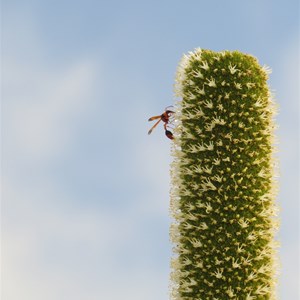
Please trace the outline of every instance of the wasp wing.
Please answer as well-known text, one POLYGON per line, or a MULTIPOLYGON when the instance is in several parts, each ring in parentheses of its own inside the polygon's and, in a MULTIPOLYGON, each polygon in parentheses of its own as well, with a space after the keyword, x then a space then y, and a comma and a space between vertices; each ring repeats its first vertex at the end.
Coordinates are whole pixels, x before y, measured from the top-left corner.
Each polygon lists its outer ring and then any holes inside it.
POLYGON ((148 135, 150 135, 154 128, 158 125, 161 120, 161 117, 152 127, 148 132, 148 135))

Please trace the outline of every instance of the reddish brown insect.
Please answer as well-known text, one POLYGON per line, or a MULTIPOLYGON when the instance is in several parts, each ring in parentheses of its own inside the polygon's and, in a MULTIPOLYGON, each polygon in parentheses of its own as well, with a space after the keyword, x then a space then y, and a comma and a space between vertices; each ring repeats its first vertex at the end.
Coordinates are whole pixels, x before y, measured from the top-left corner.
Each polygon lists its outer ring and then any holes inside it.
POLYGON ((170 139, 174 139, 173 134, 169 129, 170 119, 174 113, 175 112, 169 109, 169 108, 173 106, 168 106, 165 110, 163 114, 149 118, 148 121, 158 120, 152 127, 148 132, 148 134, 152 134, 151 133, 155 127, 159 124, 160 120, 164 122, 164 127, 166 136, 170 139))

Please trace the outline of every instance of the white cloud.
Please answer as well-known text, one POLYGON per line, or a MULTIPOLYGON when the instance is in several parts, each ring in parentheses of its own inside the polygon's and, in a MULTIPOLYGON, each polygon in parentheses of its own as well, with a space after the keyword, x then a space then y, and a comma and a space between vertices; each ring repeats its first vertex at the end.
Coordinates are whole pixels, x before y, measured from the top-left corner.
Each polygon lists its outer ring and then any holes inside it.
MULTIPOLYGON (((79 57, 71 63, 58 65, 54 58, 43 45, 43 34, 38 26, 34 10, 28 6, 16 6, 12 5, 7 7, 3 27, 3 64, 2 68, 3 80, 3 102, 2 106, 3 116, 3 131, 4 155, 29 160, 40 162, 45 159, 54 158, 66 151, 72 139, 76 133, 75 121, 79 121, 90 107, 92 97, 95 92, 96 69, 97 63, 90 58, 79 57)), ((99 86, 97 92, 99 96, 99 86)))
POLYGON ((281 73, 276 75, 281 80, 278 85, 276 93, 277 101, 280 103, 279 114, 277 118, 280 126, 278 131, 279 139, 278 154, 280 161, 280 180, 279 178, 280 190, 279 199, 281 211, 280 212, 281 223, 280 238, 282 244, 280 249, 281 269, 279 287, 279 293, 282 299, 296 299, 299 294, 299 228, 299 190, 298 186, 299 178, 299 169, 297 163, 299 159, 299 68, 299 39, 296 35, 286 46, 285 51, 279 64, 278 69, 274 69, 273 77, 276 71, 281 73))
POLYGON ((138 236, 140 221, 143 217, 138 208, 122 214, 115 214, 104 211, 85 208, 79 209, 65 204, 69 202, 58 190, 51 191, 45 190, 45 186, 36 187, 35 193, 30 193, 21 186, 15 186, 5 183, 3 187, 3 195, 6 200, 3 205, 5 212, 4 219, 2 256, 3 278, 2 295, 4 299, 14 300, 21 299, 25 300, 52 299, 62 300, 71 299, 77 300, 86 299, 109 299, 113 300, 122 299, 134 300, 145 299, 166 299, 168 274, 149 266, 147 262, 149 253, 143 246, 138 244, 138 236), (131 254, 125 252, 132 249, 131 254), (59 199, 60 204, 53 199, 59 199), (144 260, 142 265, 137 264, 144 260), (129 264, 126 260, 134 262, 129 264), (161 295, 164 290, 166 295, 161 295))
POLYGON ((11 73, 4 86, 5 97, 3 107, 5 126, 4 133, 4 146, 19 149, 19 153, 30 159, 38 160, 57 155, 57 153, 65 150, 75 132, 71 127, 74 123, 74 119, 81 117, 89 103, 94 76, 94 71, 92 65, 88 62, 80 61, 72 66, 68 67, 64 70, 54 70, 48 66, 40 67, 42 66, 28 65, 25 69, 21 66, 12 66, 8 60, 4 69, 11 73), (27 69, 31 70, 28 75, 27 69), (24 78, 24 82, 19 78, 24 78))

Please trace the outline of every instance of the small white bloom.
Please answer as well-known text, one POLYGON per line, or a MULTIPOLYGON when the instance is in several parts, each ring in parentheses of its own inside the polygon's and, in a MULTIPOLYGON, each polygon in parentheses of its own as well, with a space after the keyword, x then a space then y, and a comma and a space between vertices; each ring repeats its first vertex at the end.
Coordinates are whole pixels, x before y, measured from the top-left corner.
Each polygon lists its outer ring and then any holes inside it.
POLYGON ((198 248, 202 247, 202 245, 201 241, 195 238, 193 238, 189 240, 193 246, 194 248, 198 248))
POLYGON ((220 161, 221 163, 220 159, 214 159, 213 164, 218 165, 220 165, 220 161))
POLYGON ((201 261, 197 262, 195 266, 198 268, 202 269, 203 267, 203 263, 204 262, 201 261))
POLYGON ((218 104, 217 107, 219 110, 223 111, 224 108, 222 104, 218 104))
POLYGON ((223 146, 223 141, 221 139, 217 141, 216 144, 218 146, 223 146))
POLYGON ((199 67, 205 70, 208 70, 209 68, 207 61, 203 61, 202 65, 199 67))
POLYGON ((272 73, 272 69, 268 66, 267 65, 263 65, 262 69, 263 69, 264 72, 268 75, 272 73))
POLYGON ((206 223, 205 222, 201 222, 200 226, 198 227, 202 230, 204 230, 208 229, 208 227, 206 223))
POLYGON ((250 233, 247 237, 248 240, 253 241, 257 239, 257 237, 254 233, 250 233))
POLYGON ((198 220, 198 217, 191 213, 187 213, 189 214, 186 214, 186 218, 189 220, 194 221, 198 220))
POLYGON ((192 262, 189 258, 185 257, 184 258, 182 262, 183 265, 187 266, 192 264, 192 262))
POLYGON ((196 109, 198 108, 194 109, 195 115, 195 116, 200 117, 204 116, 204 114, 202 110, 200 109, 196 109))
POLYGON ((241 253, 245 251, 246 250, 244 250, 242 245, 238 245, 237 252, 237 253, 241 253))
POLYGON ((202 95, 205 95, 204 85, 201 90, 199 87, 195 88, 195 91, 202 95))
POLYGON ((263 104, 261 98, 260 98, 255 102, 254 106, 258 107, 262 107, 263 104))
POLYGON ((215 277, 220 279, 221 277, 222 279, 223 269, 216 269, 218 270, 213 273, 213 274, 215 277))
POLYGON ((249 89, 255 86, 255 84, 250 82, 246 84, 247 88, 249 89))
POLYGON ((242 88, 241 85, 242 87, 241 83, 238 83, 234 82, 234 84, 237 90, 238 89, 242 89, 242 88))
POLYGON ((225 96, 224 97, 225 99, 229 99, 230 93, 231 92, 227 93, 225 91, 225 96))
POLYGON ((229 67, 230 73, 233 74, 239 70, 237 68, 236 70, 236 65, 232 66, 230 62, 229 67))
POLYGON ((212 211, 212 206, 208 203, 207 202, 205 206, 206 208, 206 213, 208 213, 212 211))
POLYGON ((196 99, 197 98, 195 94, 194 94, 189 91, 190 92, 187 92, 185 96, 186 96, 187 99, 192 100, 196 99))
POLYGON ((258 174, 259 177, 266 178, 267 174, 264 168, 262 168, 258 174))
POLYGON ((205 130, 208 131, 213 131, 211 130, 215 127, 215 123, 209 123, 211 124, 206 124, 205 126, 205 130))
POLYGON ((213 107, 213 102, 212 101, 208 101, 208 100, 204 102, 205 107, 212 109, 213 107))
POLYGON ((188 79, 187 84, 192 86, 196 84, 195 83, 193 80, 189 80, 188 79))
POLYGON ((241 122, 239 122, 238 127, 241 128, 245 128, 245 124, 241 122))
POLYGON ((247 281, 250 281, 256 278, 257 277, 257 273, 256 273, 252 271, 247 278, 247 281))
POLYGON ((211 142, 210 141, 208 145, 206 144, 204 145, 208 148, 206 149, 212 151, 214 149, 214 145, 212 141, 211 142))
POLYGON ((224 137, 230 140, 231 142, 232 138, 232 133, 227 133, 224 137))
POLYGON ((223 176, 216 175, 212 178, 214 178, 215 181, 216 179, 216 181, 221 183, 223 179, 223 176))
POLYGON ((255 292, 255 294, 261 295, 265 295, 266 294, 270 291, 270 287, 269 287, 265 285, 260 285, 255 292))
POLYGON ((216 83, 214 78, 210 78, 212 79, 208 80, 208 84, 207 85, 211 87, 216 87, 216 83))
POLYGON ((197 165, 198 166, 194 166, 193 169, 195 173, 197 173, 202 174, 203 172, 202 168, 201 167, 197 165))
POLYGON ((243 228, 245 228, 249 226, 249 221, 245 220, 242 216, 238 222, 239 225, 243 228))
POLYGON ((252 300, 256 299, 256 296, 252 296, 250 291, 247 295, 245 300, 252 300))
POLYGON ((240 268, 241 263, 238 263, 238 259, 237 258, 235 262, 234 258, 232 258, 232 267, 235 268, 240 268))
POLYGON ((198 135, 201 135, 203 131, 201 128, 197 127, 195 127, 195 130, 198 135))
POLYGON ((206 167, 203 167, 203 171, 209 174, 213 173, 212 172, 212 166, 210 169, 208 166, 204 166, 206 167))
POLYGON ((219 265, 222 264, 223 261, 217 259, 219 258, 215 257, 215 265, 219 265))
POLYGON ((234 297, 235 294, 234 293, 231 287, 229 287, 226 291, 226 292, 230 298, 234 297))
POLYGON ((219 117, 215 117, 214 119, 213 117, 213 121, 217 124, 221 125, 225 125, 226 123, 224 119, 220 119, 219 117))
POLYGON ((193 72, 191 73, 194 77, 203 79, 204 78, 203 74, 199 71, 193 70, 193 72))

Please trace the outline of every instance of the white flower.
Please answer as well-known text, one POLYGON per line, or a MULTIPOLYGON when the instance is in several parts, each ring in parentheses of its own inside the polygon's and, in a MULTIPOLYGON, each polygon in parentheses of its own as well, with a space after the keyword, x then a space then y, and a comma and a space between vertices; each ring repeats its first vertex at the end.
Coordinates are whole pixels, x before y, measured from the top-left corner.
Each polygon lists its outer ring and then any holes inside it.
POLYGON ((207 85, 211 87, 216 87, 215 79, 214 78, 210 78, 212 79, 208 80, 208 84, 207 85))
POLYGON ((217 278, 222 278, 222 276, 223 270, 217 269, 218 270, 214 272, 213 275, 217 278))
POLYGON ((196 167, 195 165, 193 169, 195 173, 199 173, 199 174, 203 173, 203 171, 201 167, 197 165, 196 167))
POLYGON ((202 95, 205 95, 204 85, 201 90, 199 87, 195 88, 195 91, 202 95))
POLYGON ((239 70, 237 68, 236 70, 236 65, 232 66, 230 62, 229 67, 230 73, 233 74, 239 70))
POLYGON ((195 238, 189 240, 193 246, 194 248, 198 248, 202 247, 202 245, 201 241, 195 238))
POLYGON ((202 66, 200 66, 202 69, 207 70, 209 69, 208 63, 205 61, 203 61, 202 66))
POLYGON ((237 253, 241 253, 245 251, 246 250, 244 250, 242 245, 238 245, 237 252, 237 253))
POLYGON ((219 258, 215 257, 215 265, 219 265, 222 264, 223 261, 217 259, 219 258))
POLYGON ((186 97, 190 100, 192 100, 196 99, 196 95, 192 93, 190 91, 186 93, 186 97))
POLYGON ((245 228, 249 226, 249 221, 245 220, 244 220, 243 216, 238 222, 239 225, 243 228, 245 228))
POLYGON ((234 258, 232 258, 232 267, 235 268, 240 268, 241 263, 238 263, 238 259, 237 258, 235 262, 234 258))
POLYGON ((242 89, 241 85, 242 86, 240 83, 238 83, 234 82, 234 84, 237 90, 238 89, 242 89))
POLYGON ((206 223, 205 222, 201 222, 200 226, 198 227, 202 230, 204 230, 208 229, 208 227, 206 223))
POLYGON ((218 104, 217 107, 218 109, 222 111, 224 108, 222 104, 218 104))
POLYGON ((263 104, 261 98, 259 98, 255 103, 254 105, 257 107, 262 107, 263 104))
POLYGON ((228 295, 228 296, 232 298, 233 296, 234 298, 234 294, 233 291, 231 287, 229 287, 226 291, 226 292, 228 295))
POLYGON ((212 172, 212 167, 210 168, 206 166, 203 168, 203 171, 209 174, 213 173, 212 172))
POLYGON ((256 299, 256 296, 252 296, 250 291, 247 295, 245 300, 252 300, 256 299))
POLYGON ((200 109, 196 109, 198 108, 194 109, 195 115, 195 116, 199 117, 204 116, 204 114, 202 110, 200 109))
POLYGON ((213 131, 211 130, 215 127, 215 123, 210 123, 212 124, 206 124, 205 126, 205 130, 208 131, 213 131))
POLYGON ((255 86, 255 84, 250 82, 246 84, 247 88, 249 89, 255 86))
POLYGON ((272 69, 268 66, 267 65, 263 65, 262 69, 263 69, 264 72, 268 75, 272 73, 272 69))
POLYGON ((223 179, 223 176, 216 175, 212 178, 214 178, 215 181, 216 179, 216 181, 221 183, 223 179))
POLYGON ((191 73, 194 77, 203 79, 204 78, 203 74, 199 71, 193 70, 193 72, 191 73))
POLYGON ((213 164, 216 165, 220 165, 220 161, 221 163, 220 159, 216 158, 215 160, 214 158, 213 164))
POLYGON ((212 211, 212 206, 208 203, 207 202, 205 206, 206 208, 206 213, 210 213, 208 212, 212 211))
POLYGON ((200 261, 198 262, 197 262, 195 266, 198 268, 203 269, 203 263, 204 262, 200 261))
POLYGON ((262 168, 258 174, 259 177, 266 178, 267 174, 264 168, 262 168))
POLYGON ((248 240, 253 241, 257 239, 257 237, 254 233, 250 233, 247 237, 248 240))
POLYGON ((268 293, 270 289, 268 286, 260 285, 255 292, 255 294, 262 295, 264 295, 268 293))
POLYGON ((250 281, 257 277, 257 273, 256 273, 252 271, 249 275, 247 279, 247 281, 250 281))
POLYGON ((225 91, 225 97, 223 98, 228 99, 229 99, 230 93, 231 92, 227 93, 225 91))
POLYGON ((206 149, 212 151, 214 149, 214 145, 212 141, 211 142, 210 141, 208 145, 206 144, 204 145, 208 148, 206 149))

